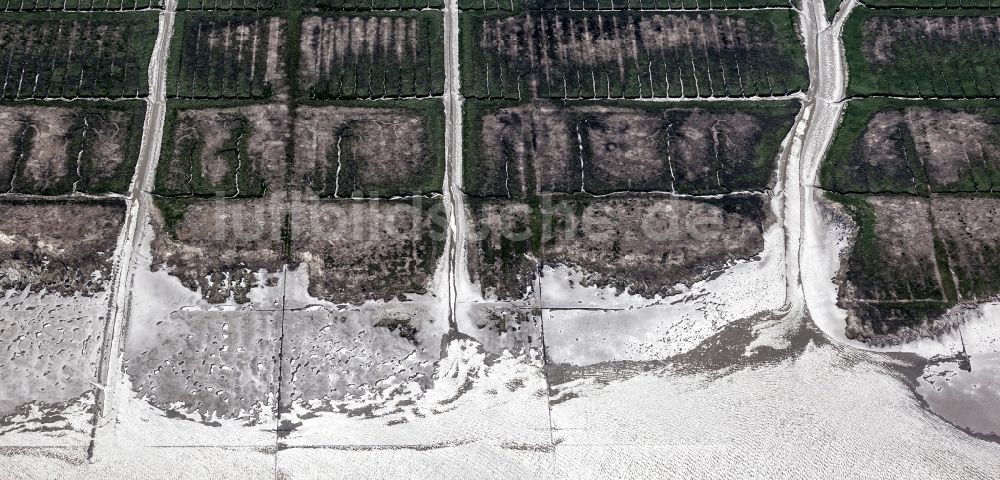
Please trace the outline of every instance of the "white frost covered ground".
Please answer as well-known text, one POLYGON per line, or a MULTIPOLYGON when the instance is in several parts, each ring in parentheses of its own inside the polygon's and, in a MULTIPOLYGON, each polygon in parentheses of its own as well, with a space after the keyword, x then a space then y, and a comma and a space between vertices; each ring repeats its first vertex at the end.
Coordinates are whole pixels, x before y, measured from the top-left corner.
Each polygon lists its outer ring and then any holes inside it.
POLYGON ((580 397, 553 406, 553 424, 557 441, 555 477, 570 478, 579 473, 585 478, 649 477, 654 478, 991 478, 1000 467, 1000 445, 969 437, 923 409, 881 357, 837 346, 811 344, 799 357, 769 365, 741 370, 722 378, 648 374, 599 388, 582 382, 576 389, 580 397))
POLYGON ((546 348, 551 361, 581 365, 618 360, 646 361, 665 358, 690 350, 732 322, 762 313, 780 310, 785 303, 784 237, 780 226, 774 225, 765 232, 765 247, 759 260, 743 261, 729 267, 712 278, 694 284, 675 296, 650 300, 630 294, 613 295, 613 290, 582 286, 577 282, 570 286, 571 273, 567 268, 547 269, 543 278, 541 298, 544 314, 546 348))

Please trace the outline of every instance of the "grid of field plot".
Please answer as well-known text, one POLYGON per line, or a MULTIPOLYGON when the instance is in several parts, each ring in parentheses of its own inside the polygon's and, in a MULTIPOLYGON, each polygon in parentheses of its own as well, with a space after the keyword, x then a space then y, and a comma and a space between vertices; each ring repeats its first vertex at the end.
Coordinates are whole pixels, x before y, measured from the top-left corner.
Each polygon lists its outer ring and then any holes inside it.
POLYGON ((309 98, 330 99, 423 97, 442 94, 444 81, 442 15, 434 12, 404 12, 388 14, 362 14, 332 17, 322 16, 307 16, 303 18, 300 44, 299 83, 303 94, 309 98))
POLYGON ((164 0, 3 0, 0 4, 0 12, 58 11, 76 11, 80 12, 99 11, 122 11, 156 9, 162 9, 164 0))
POLYGON ((0 186, 0 264, 5 272, 0 275, 0 335, 6 348, 0 362, 5 387, 0 399, 0 414, 5 424, 0 440, 6 446, 54 447, 66 450, 69 459, 84 451, 91 439, 90 422, 97 402, 105 336, 110 314, 112 287, 117 267, 117 241, 125 223, 127 194, 139 155, 149 89, 148 67, 158 28, 157 12, 158 2, 86 1, 48 2, 0 2, 0 186))
POLYGON ((641 295, 667 294, 674 285, 699 279, 697 272, 721 266, 712 262, 749 256, 761 245, 766 193, 772 186, 777 157, 801 104, 790 97, 809 88, 804 53, 797 31, 797 14, 783 2, 618 1, 460 0, 462 91, 464 97, 463 144, 463 182, 476 241, 469 244, 470 273, 486 297, 517 301, 540 297, 533 284, 543 266, 581 268, 589 285, 622 289, 641 295), (644 243, 640 223, 652 211, 657 227, 667 230, 694 213, 721 220, 708 230, 721 234, 707 250, 678 239, 644 243), (576 226, 601 221, 608 228, 597 236, 581 235, 576 226), (676 102, 707 97, 725 100, 720 102, 676 102), (755 101, 734 101, 748 97, 772 98, 755 101), (753 12, 743 8, 772 7, 753 12))
POLYGON ((8 153, 0 158, 0 184, 7 187, 4 192, 14 194, 57 195, 75 193, 101 194, 108 193, 125 193, 131 181, 137 159, 146 104, 138 100, 123 102, 38 101, 0 103, 0 149, 8 153))
POLYGON ((559 98, 736 97, 784 95, 807 89, 808 78, 802 46, 796 32, 796 14, 789 9, 750 12, 654 13, 610 12, 529 12, 516 15, 468 12, 462 15, 462 77, 464 94, 471 97, 525 99, 536 97, 559 98))
POLYGON ((287 0, 178 0, 176 7, 177 11, 192 10, 217 10, 221 11, 232 10, 263 10, 280 9, 285 7, 289 4, 287 0))
POLYGON ((463 10, 505 10, 509 11, 526 10, 590 11, 611 10, 710 10, 743 9, 765 7, 789 7, 788 0, 458 0, 458 6, 463 10))
POLYGON ((179 98, 265 98, 285 93, 287 88, 287 77, 284 66, 286 61, 287 20, 283 17, 245 12, 185 12, 177 14, 169 64, 167 91, 169 96, 179 98))
POLYGON ((1000 93, 1000 84, 996 79, 1000 71, 997 61, 1000 57, 1000 16, 985 10, 867 9, 855 9, 845 27, 845 44, 850 73, 849 93, 856 95, 896 95, 914 97, 970 98, 995 97, 1000 93))
POLYGON ((444 0, 299 0, 303 9, 307 11, 317 10, 322 11, 326 10, 333 11, 366 11, 389 10, 415 10, 444 8, 444 0))
POLYGON ((127 15, 104 13, 50 13, 0 14, 0 64, 3 72, 0 98, 9 99, 15 98, 144 97, 148 92, 148 66, 157 30, 157 15, 151 12, 138 12, 127 15))
POLYGON ((994 296, 1000 289, 1000 267, 995 260, 1000 247, 996 218, 1000 205, 994 191, 1000 180, 1000 104, 996 100, 924 101, 871 98, 852 100, 820 173, 822 184, 831 198, 840 203, 858 226, 857 237, 847 262, 846 284, 842 287, 840 300, 871 332, 889 332, 931 321, 956 304, 994 296))
MULTIPOLYGON (((240 7, 197 7, 190 1, 178 14, 168 80, 168 107, 163 144, 155 178, 158 241, 153 250, 153 265, 170 265, 170 273, 209 302, 254 303, 250 290, 265 286, 256 278, 259 271, 282 279, 282 264, 300 265, 308 274, 310 296, 333 302, 361 302, 423 292, 443 250, 440 238, 430 235, 430 214, 440 209, 444 166, 444 122, 441 98, 396 98, 440 94, 443 84, 441 13, 414 11, 385 13, 319 13, 294 3, 251 11, 240 7), (389 237, 378 231, 375 242, 361 244, 348 233, 362 225, 347 225, 349 219, 376 226, 402 215, 418 222, 412 235, 389 237), (439 58, 425 54, 435 41, 439 58), (397 196, 416 196, 417 206, 397 196)), ((257 307, 284 309, 278 300, 257 307)))

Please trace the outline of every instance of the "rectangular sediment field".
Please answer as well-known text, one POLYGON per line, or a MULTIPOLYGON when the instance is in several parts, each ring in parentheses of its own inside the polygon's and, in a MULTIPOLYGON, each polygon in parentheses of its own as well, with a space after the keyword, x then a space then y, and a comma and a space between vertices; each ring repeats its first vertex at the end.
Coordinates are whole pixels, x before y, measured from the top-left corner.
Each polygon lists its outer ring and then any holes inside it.
POLYGON ((300 103, 295 112, 293 184, 298 188, 307 188, 320 198, 346 198, 357 195, 368 197, 385 197, 441 193, 443 184, 444 160, 444 113, 441 102, 435 99, 389 101, 317 101, 300 103))
POLYGON ((685 194, 719 194, 740 191, 764 191, 770 188, 780 144, 787 135, 800 106, 798 101, 673 103, 616 101, 606 102, 553 102, 469 101, 465 104, 464 189, 475 196, 527 199, 547 193, 598 193, 655 191, 685 194))
POLYGON ((290 133, 290 116, 286 104, 254 104, 235 102, 173 101, 167 115, 161 157, 157 168, 155 192, 159 195, 173 197, 259 197, 269 190, 284 191, 289 166, 288 145, 290 133))
POLYGON ((744 9, 766 7, 788 7, 789 3, 785 0, 458 0, 458 7, 463 10, 500 10, 507 11, 530 10, 579 11, 583 10, 592 11, 617 10, 703 10, 744 9))
POLYGON ((62 11, 86 12, 91 11, 124 11, 154 9, 162 9, 164 4, 163 0, 0 0, 0 12, 62 11))
POLYGON ((844 119, 821 169, 821 180, 823 188, 842 193, 908 193, 925 195, 929 192, 940 193, 987 193, 995 191, 1000 182, 1000 100, 914 101, 881 98, 853 99, 847 107, 844 119))
POLYGON ((232 10, 275 10, 284 8, 289 5, 289 0, 178 0, 176 7, 177 11, 194 10, 217 10, 221 11, 232 10))
POLYGON ((285 96, 289 87, 286 69, 288 22, 284 17, 246 12, 185 12, 177 14, 168 67, 167 96, 174 98, 267 98, 285 96))
POLYGON ((851 312, 853 325, 868 336, 895 333, 908 327, 915 327, 940 315, 957 301, 954 284, 949 272, 948 257, 936 234, 929 199, 910 195, 842 195, 830 194, 832 199, 840 203, 857 227, 853 245, 847 257, 844 276, 840 286, 838 304, 851 312))
POLYGON ((995 194, 933 194, 928 197, 891 194, 867 195, 849 195, 829 194, 852 218, 857 228, 839 294, 839 305, 851 312, 853 325, 865 336, 876 337, 927 323, 933 328, 934 321, 952 307, 995 299, 1000 292, 1000 263, 996 254, 1000 249, 1000 233, 996 220, 1000 202, 995 194))
POLYGON ((138 157, 146 104, 138 100, 124 102, 42 101, 0 103, 0 183, 0 193, 55 195, 77 192, 93 194, 125 193, 133 175, 138 157))
POLYGON ((989 99, 961 100, 908 100, 885 98, 852 99, 820 171, 821 186, 850 215, 856 228, 839 294, 839 304, 852 313, 851 330, 878 343, 882 335, 893 335, 924 324, 936 330, 936 321, 953 306, 995 298, 1000 292, 1000 265, 995 260, 1000 244, 1000 234, 992 218, 999 207, 994 185, 1000 185, 1000 101, 989 99))
POLYGON ((443 20, 440 12, 409 12, 358 14, 337 16, 313 15, 302 17, 298 79, 301 96, 313 99, 352 99, 424 97, 442 95, 444 85, 443 20))
POLYGON ((966 98, 997 97, 1000 93, 1000 27, 1000 17, 995 10, 977 10, 875 9, 861 8, 854 11, 844 26, 844 42, 850 73, 848 93, 855 95, 888 95, 918 97, 966 98))
POLYGON ((298 0, 303 10, 307 12, 316 11, 367 11, 390 10, 408 10, 439 9, 444 7, 444 0, 298 0))
POLYGON ((0 14, 0 99, 101 97, 113 98, 144 97, 149 89, 147 71, 157 31, 157 14, 152 12, 138 12, 133 14, 97 13, 88 14, 48 13, 0 14))
POLYGON ((784 95, 807 89, 808 79, 803 47, 797 33, 797 15, 790 9, 756 11, 668 12, 531 12, 514 15, 471 11, 462 15, 461 36, 462 90, 466 97, 523 99, 542 98, 742 97, 784 95))
POLYGON ((504 300, 521 300, 529 297, 536 275, 541 267, 565 266, 585 272, 585 285, 612 288, 647 297, 677 293, 677 285, 695 282, 737 260, 753 258, 763 247, 763 232, 768 222, 766 196, 756 194, 727 195, 718 197, 681 197, 659 193, 651 193, 598 196, 578 194, 547 194, 531 200, 475 197, 469 200, 469 220, 475 242, 469 242, 468 252, 470 273, 484 295, 504 300))
POLYGON ((964 8, 991 9, 995 7, 1000 7, 1000 3, 995 0, 866 0, 863 5, 873 8, 889 8, 930 9, 957 9, 964 8))

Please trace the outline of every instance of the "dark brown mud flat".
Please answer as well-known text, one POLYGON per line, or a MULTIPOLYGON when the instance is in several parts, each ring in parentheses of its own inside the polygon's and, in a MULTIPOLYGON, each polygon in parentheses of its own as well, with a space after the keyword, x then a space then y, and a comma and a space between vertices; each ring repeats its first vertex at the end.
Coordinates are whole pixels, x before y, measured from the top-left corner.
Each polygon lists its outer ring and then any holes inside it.
POLYGON ((543 240, 543 262, 548 265, 565 265, 585 271, 584 285, 608 286, 648 297, 675 293, 675 286, 702 280, 735 261, 755 258, 763 249, 763 231, 765 227, 767 203, 765 197, 753 195, 730 196, 718 199, 684 199, 661 196, 587 197, 554 197, 549 215, 553 232, 543 240))
POLYGON ((905 195, 842 196, 831 194, 843 207, 856 230, 840 280, 839 305, 849 311, 847 335, 877 345, 891 345, 948 332, 961 321, 962 316, 947 314, 950 310, 968 307, 996 298, 1000 291, 1000 266, 994 254, 1000 244, 993 216, 1000 208, 997 198, 962 195, 935 195, 928 197, 905 195))
POLYGON ((439 199, 417 197, 407 200, 333 200, 292 202, 289 212, 290 252, 294 261, 308 267, 310 296, 337 303, 359 303, 369 300, 404 298, 409 294, 425 293, 443 250, 446 224, 443 205, 439 199))
POLYGON ((5 152, 0 158, 0 192, 49 195, 64 194, 76 191, 95 194, 112 192, 124 193, 131 181, 138 155, 138 150, 145 107, 141 102, 112 103, 51 102, 0 106, 0 151, 5 152))
POLYGON ((183 103, 168 112, 168 127, 156 178, 156 194, 167 196, 260 197, 268 191, 285 189, 289 162, 288 146, 290 139, 289 111, 285 105, 277 104, 248 105, 213 108, 188 108, 183 103))
POLYGON ((467 104, 464 178, 466 191, 476 196, 528 199, 542 194, 585 192, 597 194, 627 191, 653 191, 689 194, 717 194, 738 191, 764 191, 772 186, 775 163, 782 139, 786 136, 799 107, 795 101, 766 104, 656 104, 632 102, 610 102, 599 105, 581 102, 560 103, 538 101, 524 104, 500 102, 471 102, 467 104))
POLYGON ((540 232, 536 231, 540 226, 538 209, 527 202, 494 198, 471 198, 467 200, 471 225, 467 228, 471 235, 467 249, 468 263, 471 279, 479 284, 484 295, 504 300, 523 300, 530 296, 539 265, 540 255, 538 242, 540 232))
POLYGON ((754 258, 763 250, 763 232, 767 223, 766 198, 758 195, 737 195, 708 199, 683 198, 654 194, 599 197, 579 194, 544 196, 540 202, 532 204, 494 199, 472 202, 472 216, 475 223, 476 242, 469 247, 470 269, 484 292, 508 299, 522 299, 528 296, 539 265, 564 265, 582 271, 584 286, 614 287, 619 291, 650 297, 675 293, 677 285, 703 280, 736 261, 754 258))
POLYGON ((348 197, 355 196, 378 197, 437 193, 441 192, 444 166, 443 137, 443 111, 436 100, 393 104, 356 102, 333 105, 304 105, 297 108, 295 119, 295 148, 294 183, 297 188, 307 186, 320 197, 348 197))
POLYGON ((156 198, 157 211, 153 220, 156 236, 152 244, 152 269, 164 268, 180 279, 187 288, 201 292, 202 296, 213 303, 224 302, 231 298, 239 303, 247 303, 249 290, 258 286, 258 272, 279 272, 289 257, 288 207, 280 198, 268 197, 251 199, 218 199, 156 198))
POLYGON ((0 217, 0 252, 0 290, 27 288, 37 292, 43 290, 69 296, 79 293, 86 295, 104 291, 111 276, 117 239, 124 220, 125 204, 120 200, 86 201, 24 201, 2 200, 0 204, 3 213, 0 217))
POLYGON ((913 102, 883 99, 852 100, 848 107, 844 124, 838 133, 821 170, 822 187, 842 193, 915 193, 992 192, 1000 179, 1000 104, 993 101, 931 101, 913 102))

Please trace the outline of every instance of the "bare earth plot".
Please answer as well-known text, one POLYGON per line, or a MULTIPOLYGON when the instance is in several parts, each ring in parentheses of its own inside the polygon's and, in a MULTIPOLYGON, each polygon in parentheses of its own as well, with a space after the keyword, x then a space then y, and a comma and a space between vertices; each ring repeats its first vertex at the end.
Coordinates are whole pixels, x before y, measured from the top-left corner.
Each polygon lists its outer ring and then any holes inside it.
POLYGON ((822 171, 824 186, 841 193, 858 192, 892 192, 925 193, 929 190, 936 193, 965 192, 993 192, 995 184, 1000 184, 1000 141, 996 125, 1000 115, 997 103, 992 101, 914 102, 885 99, 853 100, 848 107, 844 124, 831 148, 830 156, 822 171))
POLYGON ((795 33, 796 19, 789 9, 751 12, 669 13, 566 13, 532 12, 511 16, 493 13, 466 13, 462 18, 462 85, 464 96, 480 98, 530 99, 536 97, 559 98, 723 97, 775 96, 805 90, 808 84, 801 43, 795 33))
POLYGON ((69 98, 84 97, 143 97, 149 92, 147 69, 157 26, 156 14, 141 12, 127 16, 108 13, 81 14, 43 12, 26 14, 0 14, 0 68, 3 72, 0 99, 61 97, 69 98))
POLYGON ((283 190, 287 181, 288 157, 287 149, 291 133, 288 108, 283 104, 263 104, 243 105, 221 104, 216 108, 206 108, 211 104, 174 102, 167 115, 167 125, 171 130, 166 136, 157 173, 156 191, 158 195, 173 197, 193 196, 240 197, 260 197, 268 190, 283 190))
POLYGON ((43 102, 8 104, 0 106, 0 149, 6 153, 0 160, 0 190, 9 193, 52 195, 79 192, 98 194, 111 192, 124 193, 131 179, 137 159, 144 105, 136 101, 111 103, 43 102))
POLYGON ((441 192, 444 163, 443 131, 444 127, 443 111, 438 100, 391 102, 324 102, 304 104, 296 110, 296 129, 294 181, 296 186, 308 185, 315 194, 323 198, 360 196, 375 197, 428 194, 441 192))
POLYGON ((541 101, 528 103, 470 101, 466 108, 466 164, 464 170, 464 189, 474 196, 529 198, 545 193, 571 193, 585 191, 596 195, 622 191, 655 191, 688 194, 718 194, 739 191, 762 191, 771 187, 778 147, 787 133, 798 110, 798 102, 682 104, 610 102, 598 104, 581 102, 568 104, 541 101))

